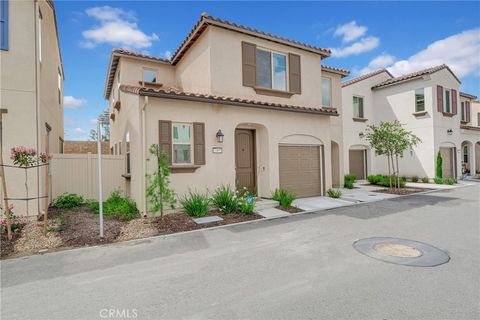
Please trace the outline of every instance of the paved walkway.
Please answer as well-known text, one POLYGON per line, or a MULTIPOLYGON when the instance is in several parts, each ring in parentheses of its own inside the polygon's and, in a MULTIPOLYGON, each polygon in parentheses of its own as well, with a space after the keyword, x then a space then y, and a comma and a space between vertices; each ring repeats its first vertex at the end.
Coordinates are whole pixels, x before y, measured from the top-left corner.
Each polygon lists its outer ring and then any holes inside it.
POLYGON ((104 319, 106 309, 137 314, 136 319, 317 319, 480 319, 480 276, 478 268, 480 264, 480 209, 480 183, 474 186, 326 210, 315 214, 294 215, 285 218, 128 242, 112 245, 52 253, 1 262, 1 319, 104 319), (375 237, 395 237, 420 241, 448 251, 452 259, 444 265, 428 268, 401 266, 378 261, 358 253, 352 246, 354 240, 375 237))

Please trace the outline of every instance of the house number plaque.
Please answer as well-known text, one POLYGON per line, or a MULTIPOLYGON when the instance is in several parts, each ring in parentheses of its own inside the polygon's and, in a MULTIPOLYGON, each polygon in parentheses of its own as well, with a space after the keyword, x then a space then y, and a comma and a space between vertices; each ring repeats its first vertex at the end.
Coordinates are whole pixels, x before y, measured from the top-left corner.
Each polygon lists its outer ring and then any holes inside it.
POLYGON ((223 148, 221 147, 213 147, 212 149, 212 153, 216 154, 220 154, 223 153, 223 148))

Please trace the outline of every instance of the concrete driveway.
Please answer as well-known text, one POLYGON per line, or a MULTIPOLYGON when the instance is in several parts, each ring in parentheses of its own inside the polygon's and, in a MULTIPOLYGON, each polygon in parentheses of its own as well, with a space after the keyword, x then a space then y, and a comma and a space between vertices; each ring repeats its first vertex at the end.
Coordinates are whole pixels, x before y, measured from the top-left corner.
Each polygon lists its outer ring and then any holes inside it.
POLYGON ((398 198, 272 220, 106 246, 60 252, 1 262, 1 319, 113 319, 109 314, 139 319, 412 319, 479 319, 480 283, 479 217, 480 213, 480 184, 475 186, 398 198), (427 243, 448 251, 451 262, 431 268, 401 266, 378 261, 358 253, 351 246, 355 240, 374 236, 406 238, 427 243))

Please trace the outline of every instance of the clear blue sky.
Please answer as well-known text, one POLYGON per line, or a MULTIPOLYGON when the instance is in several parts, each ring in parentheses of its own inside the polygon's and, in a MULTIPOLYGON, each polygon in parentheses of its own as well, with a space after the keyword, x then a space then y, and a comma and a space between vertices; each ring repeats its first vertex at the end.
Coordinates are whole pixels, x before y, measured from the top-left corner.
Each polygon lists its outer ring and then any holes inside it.
POLYGON ((174 51, 190 30, 202 12, 265 31, 321 47, 334 48, 334 56, 324 60, 325 64, 349 69, 356 75, 387 66, 396 75, 443 63, 449 64, 462 80, 461 90, 480 96, 480 2, 474 2, 273 2, 141 2, 110 1, 106 2, 86 1, 81 2, 65 1, 55 1, 65 74, 65 139, 72 140, 88 139, 88 131, 94 127, 92 121, 107 105, 103 97, 105 79, 111 48, 124 47, 158 56, 167 56, 174 51))

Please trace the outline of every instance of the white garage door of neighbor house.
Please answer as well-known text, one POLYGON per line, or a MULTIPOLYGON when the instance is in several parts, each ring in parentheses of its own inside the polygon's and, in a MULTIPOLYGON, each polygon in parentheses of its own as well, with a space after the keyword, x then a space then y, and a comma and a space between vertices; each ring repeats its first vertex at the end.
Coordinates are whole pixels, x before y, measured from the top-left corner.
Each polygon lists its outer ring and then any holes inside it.
POLYGON ((305 146, 279 145, 279 163, 280 187, 287 189, 295 193, 297 198, 323 195, 322 194, 322 175, 321 150, 320 146, 305 146))

